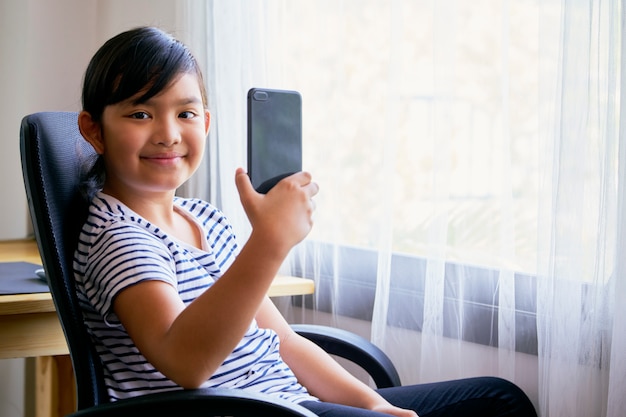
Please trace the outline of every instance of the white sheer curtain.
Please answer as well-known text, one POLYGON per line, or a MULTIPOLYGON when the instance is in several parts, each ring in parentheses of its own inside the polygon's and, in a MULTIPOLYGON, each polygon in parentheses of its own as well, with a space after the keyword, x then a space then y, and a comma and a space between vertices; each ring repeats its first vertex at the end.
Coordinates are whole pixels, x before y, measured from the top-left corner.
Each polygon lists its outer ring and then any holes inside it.
POLYGON ((621 305, 626 301, 623 236, 626 231, 624 221, 624 169, 626 162, 624 155, 626 119, 620 105, 625 97, 622 87, 625 74, 623 1, 579 1, 549 4, 544 7, 559 14, 541 16, 540 34, 558 32, 558 44, 542 43, 540 138, 540 164, 542 179, 539 189, 539 219, 537 301, 539 353, 539 398, 544 415, 602 415, 617 416, 625 413, 624 385, 626 381, 624 331, 626 323, 621 305))
POLYGON ((187 27, 187 41, 203 68, 208 94, 211 122, 206 155, 206 165, 201 167, 197 175, 182 187, 181 194, 201 196, 222 208, 242 236, 242 242, 249 229, 237 196, 234 180, 235 169, 240 166, 246 167, 246 93, 248 88, 258 83, 264 82, 267 77, 265 64, 266 54, 262 47, 265 37, 263 21, 264 4, 256 2, 189 1, 184 3, 181 26, 187 27))
POLYGON ((285 0, 253 1, 186 1, 190 40, 205 68, 213 118, 207 169, 189 183, 184 192, 206 197, 224 209, 245 239, 247 227, 232 180, 235 166, 245 165, 245 94, 250 87, 299 89, 304 101, 304 164, 320 184, 314 233, 295 250, 285 269, 316 280, 315 296, 277 301, 290 320, 323 323, 348 328, 370 338, 392 356, 406 384, 479 375, 498 375, 516 382, 529 394, 541 416, 622 416, 625 410, 626 362, 626 285, 624 200, 626 159, 622 86, 626 77, 623 1, 456 1, 368 0, 320 1, 285 0))

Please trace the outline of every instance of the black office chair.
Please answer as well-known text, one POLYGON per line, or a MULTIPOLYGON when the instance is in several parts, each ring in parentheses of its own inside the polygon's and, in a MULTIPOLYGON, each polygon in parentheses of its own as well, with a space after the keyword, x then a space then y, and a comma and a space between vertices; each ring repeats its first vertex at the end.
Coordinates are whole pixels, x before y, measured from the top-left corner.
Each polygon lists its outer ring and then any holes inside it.
MULTIPOLYGON (((249 416, 269 415, 276 416, 314 416, 311 412, 299 406, 267 396, 231 389, 183 390, 152 394, 110 403, 105 387, 102 365, 84 325, 76 294, 72 268, 73 252, 77 245, 79 231, 87 215, 87 206, 78 189, 82 161, 95 153, 90 145, 82 139, 77 127, 77 113, 61 112, 46 112, 29 115, 21 121, 20 146, 23 176, 35 235, 54 302, 68 344, 76 381, 78 411, 71 416, 135 416, 140 414, 183 416, 208 415, 249 416)), ((293 325, 296 331, 315 342, 330 353, 353 361, 369 373, 378 388, 401 385, 398 374, 388 357, 378 348, 366 340, 343 330, 313 325, 293 325)))

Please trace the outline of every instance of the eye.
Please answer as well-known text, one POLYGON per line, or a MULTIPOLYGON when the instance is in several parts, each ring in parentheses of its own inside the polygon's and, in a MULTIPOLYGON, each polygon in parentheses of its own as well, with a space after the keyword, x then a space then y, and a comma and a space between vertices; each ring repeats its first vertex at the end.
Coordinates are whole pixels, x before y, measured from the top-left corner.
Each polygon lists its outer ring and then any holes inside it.
POLYGON ((130 118, 135 119, 139 119, 141 120, 150 118, 149 117, 149 115, 145 112, 139 111, 141 112, 136 112, 129 115, 130 118))
POLYGON ((196 115, 194 112, 190 111, 185 111, 179 114, 180 119, 181 118, 186 119, 191 119, 197 116, 196 115))

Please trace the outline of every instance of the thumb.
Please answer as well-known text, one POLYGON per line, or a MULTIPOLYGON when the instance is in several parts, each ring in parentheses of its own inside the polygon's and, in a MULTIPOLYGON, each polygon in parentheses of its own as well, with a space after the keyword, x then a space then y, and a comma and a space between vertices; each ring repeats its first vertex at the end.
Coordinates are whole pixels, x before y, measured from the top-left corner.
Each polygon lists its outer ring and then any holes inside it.
POLYGON ((237 168, 235 176, 235 181, 238 192, 241 200, 245 208, 246 204, 245 203, 251 199, 256 193, 252 185, 249 177, 243 168, 237 168))

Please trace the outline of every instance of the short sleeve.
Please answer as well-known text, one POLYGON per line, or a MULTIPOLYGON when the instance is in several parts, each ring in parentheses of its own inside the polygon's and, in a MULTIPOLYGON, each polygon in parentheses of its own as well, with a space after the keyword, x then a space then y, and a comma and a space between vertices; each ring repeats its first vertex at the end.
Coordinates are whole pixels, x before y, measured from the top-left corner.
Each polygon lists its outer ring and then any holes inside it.
POLYGON ((119 325, 119 321, 112 311, 113 301, 122 290, 130 286, 146 280, 160 280, 168 283, 176 288, 176 272, 174 260, 166 245, 157 237, 142 229, 131 224, 114 222, 102 230, 93 240, 88 255, 83 278, 83 291, 93 308, 111 325, 119 325))

